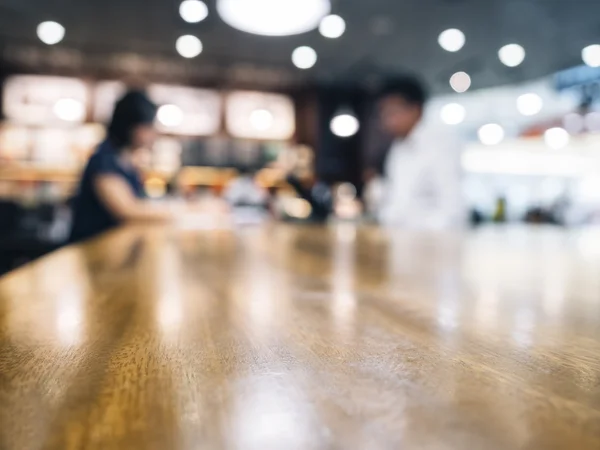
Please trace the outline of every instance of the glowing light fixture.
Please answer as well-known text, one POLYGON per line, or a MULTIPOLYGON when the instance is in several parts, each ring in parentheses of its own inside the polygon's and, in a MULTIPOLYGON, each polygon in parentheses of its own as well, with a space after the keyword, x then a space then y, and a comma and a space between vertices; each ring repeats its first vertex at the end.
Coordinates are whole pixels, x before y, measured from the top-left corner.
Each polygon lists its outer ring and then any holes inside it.
POLYGON ((202 52, 203 48, 202 42, 197 37, 190 35, 185 35, 178 38, 176 42, 176 49, 179 54, 185 58, 193 58, 197 56, 202 52))
POLYGON ((222 19, 229 25, 239 30, 254 34, 273 36, 282 36, 300 34, 317 28, 324 17, 328 15, 331 9, 331 0, 217 0, 217 10, 222 19))
POLYGON ((517 44, 509 44, 504 46, 499 50, 498 55, 501 62, 505 65, 509 67, 515 67, 521 64, 524 60, 526 55, 525 50, 523 47, 517 44))
POLYGON ((182 123, 184 118, 183 111, 178 106, 171 104, 167 104, 160 107, 157 112, 157 118, 160 123, 166 127, 172 128, 178 126, 182 123))
POLYGON ((60 24, 56 22, 52 21, 47 21, 39 24, 37 28, 37 34, 39 39, 44 43, 48 45, 54 45, 62 41, 65 35, 65 28, 60 24))
POLYGON ((461 104, 455 103, 450 103, 443 106, 440 112, 440 115, 443 122, 449 125, 457 125, 463 122, 466 116, 466 112, 465 108, 461 104))
POLYGON ((308 69, 312 67, 316 64, 317 60, 317 55, 316 51, 312 48, 307 46, 303 46, 296 48, 292 54, 292 61, 295 66, 301 69, 308 69))
POLYGON ((541 111, 543 106, 543 102, 542 98, 538 95, 534 93, 528 93, 522 95, 517 98, 517 108, 520 113, 525 116, 532 116, 537 114, 541 111))
POLYGON ((344 33, 346 28, 346 24, 343 18, 337 15, 328 15, 321 20, 319 27, 319 31, 323 36, 328 38, 333 39, 341 37, 344 33))
POLYGON ((179 13, 183 20, 189 23, 197 23, 202 21, 207 18, 209 13, 207 5, 203 1, 197 0, 185 0, 180 4, 179 13))
POLYGON ((460 93, 464 93, 470 88, 471 84, 471 79, 469 75, 465 72, 458 72, 453 74, 450 80, 450 85, 454 91, 460 93))
POLYGON ((265 109, 257 109, 252 112, 250 116, 250 122, 254 129, 258 131, 264 131, 268 130, 272 127, 274 120, 273 114, 269 111, 265 109))
POLYGON ((345 138, 350 137, 354 135, 359 131, 360 125, 357 117, 349 112, 340 112, 333 117, 330 124, 330 128, 333 134, 339 137, 345 138))
POLYGON ((65 121, 72 122, 79 122, 83 120, 85 115, 85 108, 82 102, 74 99, 69 98, 65 98, 59 100, 54 104, 53 109, 54 114, 60 119, 65 121))
POLYGON ((463 48, 466 40, 463 32, 457 29, 448 29, 441 33, 438 38, 438 42, 441 47, 445 50, 449 52, 456 52, 463 48))
POLYGON ((554 127, 556 128, 551 128, 545 131, 544 136, 544 140, 547 146, 552 149, 557 150, 566 147, 570 141, 570 137, 568 132, 564 129, 559 127, 554 127))
POLYGON ((585 64, 591 67, 600 67, 600 45, 596 44, 585 47, 582 51, 582 58, 585 64))
POLYGON ((501 126, 497 124, 492 123, 481 126, 478 132, 479 141, 485 145, 496 145, 500 143, 504 138, 505 134, 504 130, 501 126))

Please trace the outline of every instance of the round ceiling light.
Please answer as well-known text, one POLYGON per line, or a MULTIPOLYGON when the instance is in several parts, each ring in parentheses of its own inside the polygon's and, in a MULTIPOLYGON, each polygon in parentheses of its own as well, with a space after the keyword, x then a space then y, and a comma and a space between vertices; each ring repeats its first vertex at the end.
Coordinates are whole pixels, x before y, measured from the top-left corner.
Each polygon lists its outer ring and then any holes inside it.
POLYGON ((471 79, 469 75, 465 72, 458 72, 453 74, 450 80, 450 85, 454 91, 460 93, 464 93, 470 88, 471 84, 471 79))
POLYGON ((296 48, 292 54, 292 61, 295 66, 301 69, 308 69, 312 67, 316 64, 317 58, 317 54, 315 50, 310 47, 306 46, 303 46, 296 48))
POLYGON ((69 122, 78 122, 83 120, 85 116, 85 107, 81 101, 73 99, 68 98, 64 98, 59 100, 54 104, 53 111, 56 116, 60 119, 69 122))
POLYGON ((44 43, 48 45, 53 45, 58 43, 62 41, 65 35, 65 28, 60 24, 56 22, 51 21, 47 21, 39 24, 37 28, 37 34, 39 39, 44 43))
POLYGON ((249 33, 270 36, 282 36, 299 34, 310 31, 316 28, 324 17, 329 14, 331 7, 330 0, 217 0, 217 10, 222 19, 229 25, 235 28, 249 33))
POLYGON ((570 141, 570 137, 568 132, 564 129, 559 127, 554 127, 556 128, 551 128, 545 131, 544 136, 544 140, 547 146, 552 149, 557 150, 566 147, 570 141))
POLYGON ((537 114, 541 111, 543 106, 543 102, 542 98, 538 95, 534 93, 529 93, 521 95, 517 99, 517 108, 520 113, 525 116, 532 116, 537 114))
POLYGON ((250 116, 250 122, 253 128, 258 131, 265 131, 270 129, 273 124, 274 119, 273 114, 269 111, 265 109, 257 109, 252 112, 250 116))
POLYGON ((585 64, 591 67, 600 67, 600 45, 596 44, 585 47, 582 51, 582 58, 585 64))
POLYGON ((197 23, 202 21, 207 18, 209 13, 207 5, 203 1, 197 0, 185 0, 180 4, 179 13, 183 20, 189 23, 197 23))
POLYGON ((499 50, 498 55, 501 62, 505 65, 509 67, 515 67, 519 65, 524 61, 526 53, 523 47, 517 44, 509 44, 504 46, 499 50))
POLYGON ((439 35, 438 40, 439 45, 445 50, 449 52, 456 52, 463 48, 465 41, 465 36, 463 32, 457 29, 449 29, 444 31, 439 35))
POLYGON ((160 123, 166 127, 170 128, 179 126, 183 122, 184 116, 183 111, 178 106, 171 104, 167 104, 160 107, 157 112, 157 118, 160 123))
POLYGON ((319 27, 319 31, 323 36, 328 38, 333 39, 341 37, 344 33, 346 28, 346 24, 343 18, 337 15, 328 15, 321 20, 319 27))
POLYGON ((463 122, 466 116, 466 112, 465 108, 461 104, 455 103, 450 103, 443 106, 440 112, 441 119, 445 124, 452 125, 457 125, 463 122))
POLYGON ((354 135, 359 131, 360 125, 358 119, 352 114, 346 113, 342 113, 337 115, 332 119, 330 124, 330 128, 333 134, 339 137, 345 138, 350 137, 354 135))
POLYGON ((203 51, 203 46, 201 42, 197 37, 190 35, 185 35, 178 38, 176 42, 176 50, 182 57, 187 58, 193 58, 199 55, 203 51))
POLYGON ((478 136, 481 143, 485 145, 496 145, 503 141, 505 135, 504 130, 501 126, 497 124, 492 123, 481 126, 478 131, 478 136))

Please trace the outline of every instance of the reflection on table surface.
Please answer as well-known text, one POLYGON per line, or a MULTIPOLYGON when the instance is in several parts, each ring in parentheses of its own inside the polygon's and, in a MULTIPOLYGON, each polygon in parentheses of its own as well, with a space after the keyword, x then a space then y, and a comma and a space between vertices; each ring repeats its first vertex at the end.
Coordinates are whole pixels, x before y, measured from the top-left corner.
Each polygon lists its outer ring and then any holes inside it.
POLYGON ((269 224, 257 228, 194 230, 140 227, 123 228, 86 244, 62 250, 0 279, 0 449, 222 448, 233 449, 379 449, 383 448, 456 449, 600 449, 600 231, 567 232, 548 229, 488 229, 461 236, 392 231, 343 224, 326 227, 303 227, 269 224))

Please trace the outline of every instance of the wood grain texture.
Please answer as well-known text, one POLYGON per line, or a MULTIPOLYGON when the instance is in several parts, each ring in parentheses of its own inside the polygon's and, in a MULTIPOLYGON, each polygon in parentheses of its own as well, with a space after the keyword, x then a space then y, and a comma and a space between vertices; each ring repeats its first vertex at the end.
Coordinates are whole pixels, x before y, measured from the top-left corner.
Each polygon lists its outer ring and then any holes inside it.
POLYGON ((600 231, 569 233, 544 229, 484 230, 464 236, 391 232, 348 225, 302 228, 277 224, 240 230, 179 231, 172 228, 124 228, 82 246, 67 248, 0 279, 0 449, 402 449, 600 449, 600 231))

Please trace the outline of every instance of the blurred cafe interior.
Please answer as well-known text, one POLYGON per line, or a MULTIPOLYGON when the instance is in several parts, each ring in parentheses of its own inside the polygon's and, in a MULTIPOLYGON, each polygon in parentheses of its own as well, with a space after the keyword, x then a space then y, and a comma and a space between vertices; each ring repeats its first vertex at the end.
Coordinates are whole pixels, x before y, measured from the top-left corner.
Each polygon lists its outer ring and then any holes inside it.
MULTIPOLYGON (((264 229, 265 246, 285 249, 267 262, 255 254, 253 244, 236 253, 220 234, 189 240, 200 249, 194 258, 182 250, 169 270, 187 304, 174 317, 191 325, 199 307, 219 317, 243 311, 242 288, 224 295, 201 261, 214 261, 216 275, 230 272, 237 258, 260 267, 288 288, 285 304, 273 307, 272 311, 296 311, 295 336, 320 336, 303 348, 314 367, 290 380, 285 354, 291 336, 274 325, 265 327, 281 339, 276 346, 249 325, 239 328, 272 353, 248 356, 247 360, 280 357, 265 378, 281 372, 280 396, 272 395, 274 414, 256 413, 271 425, 254 425, 255 435, 242 427, 230 432, 245 438, 236 444, 214 441, 205 448, 404 448, 390 433, 391 414, 371 429, 350 411, 371 419, 378 415, 366 406, 369 389, 377 391, 377 376, 363 367, 382 357, 380 393, 390 389, 404 412, 405 448, 600 448, 600 315, 600 295, 591 267, 600 268, 600 236, 592 233, 600 221, 600 2, 587 0, 121 0, 0 0, 0 275, 0 371, 13 367, 12 334, 1 317, 16 317, 16 299, 54 302, 62 291, 56 286, 21 295, 17 286, 51 273, 52 262, 68 261, 66 274, 81 273, 70 260, 108 246, 120 247, 120 228, 83 244, 68 245, 74 206, 84 168, 106 135, 116 103, 130 90, 142 90, 157 107, 154 125, 157 135, 140 172, 146 199, 157 206, 168 201, 201 203, 209 208, 182 227, 187 231, 213 229, 215 214, 232 234, 264 229), (381 90, 400 76, 421 82, 428 95, 419 124, 460 141, 460 195, 464 210, 464 226, 446 241, 443 232, 417 230, 382 223, 378 210, 390 178, 389 160, 396 147, 412 145, 410 135, 397 139, 382 127, 381 90), (404 391, 392 374, 414 364, 389 355, 410 353, 433 373, 459 359, 460 339, 483 343, 481 353, 456 363, 469 368, 444 380, 444 404, 428 417, 413 395, 404 391), (320 383, 369 379, 365 392, 334 391, 359 403, 357 408, 286 416, 275 400, 286 395, 286 379, 300 392, 325 366, 336 373, 320 383), (478 327, 478 320, 453 316, 451 305, 474 303, 473 315, 485 310, 484 300, 517 317, 510 331, 478 327), (439 287, 457 296, 435 307, 435 328, 416 299, 439 287), (481 399, 502 405, 488 431, 459 428, 477 415, 465 405, 480 405, 487 419, 494 408, 481 399), (330 332, 320 312, 331 299, 339 348, 324 350, 315 343, 330 332), (487 370, 491 367, 531 395, 527 407, 520 408, 518 388, 506 395, 487 370), (190 306, 191 287, 229 298, 224 306, 190 306), (540 398, 578 414, 557 416, 531 413, 540 398), (435 362, 407 344, 395 346, 401 329, 437 355, 435 362), (479 394, 458 393, 478 366, 484 386, 479 394), (582 306, 547 311, 543 298, 557 296, 582 306), (440 421, 441 411, 457 415, 459 434, 451 435, 452 423, 440 421), (402 259, 402 250, 430 254, 413 263, 402 259), (320 414, 329 414, 322 436, 311 421, 320 414), (350 361, 349 373, 318 361, 350 361), (439 276, 442 266, 451 272, 461 265, 460 278, 439 276), (340 299, 336 275, 349 270, 340 299), (393 326, 384 315, 395 316, 399 304, 406 308, 393 326), (353 323, 338 318, 340 303, 353 323), (510 342, 500 351, 493 345, 506 337, 510 342), (528 418, 523 426, 506 410, 528 418), (581 279, 563 278, 581 268, 581 279), (565 281, 546 288, 541 285, 553 279, 565 281), (528 352, 534 347, 546 355, 534 357, 528 352), (461 337, 446 335, 461 326, 461 337), (538 330, 522 341, 523 330, 538 330), (192 265, 201 273, 193 282, 192 265), (569 421, 582 427, 567 430, 569 421), (517 305, 531 305, 525 313, 517 305), (557 263, 567 253, 569 262, 557 263)), ((171 439, 174 432, 141 419, 149 434, 137 441, 141 448, 192 448, 171 439)), ((105 279, 119 287, 121 278, 100 271, 92 281, 74 276, 73 289, 98 289, 105 279)), ((285 398, 295 407, 328 407, 328 392, 319 389, 312 399, 285 398)), ((0 433, 0 448, 32 448, 37 435, 12 440, 0 433)), ((277 298, 265 285, 250 285, 251 297, 277 298)), ((112 436, 102 448, 138 448, 112 436)), ((403 381, 424 387, 416 371, 403 381)), ((137 286, 142 280, 121 275, 125 286, 137 286)), ((172 248, 165 242, 164 259, 174 262, 172 248)), ((0 410, 5 418, 13 414, 8 402, 0 410)), ((220 337, 208 345, 219 355, 220 337)), ((187 351, 177 346, 177 359, 187 351)), ((53 448, 67 448, 60 439, 53 448)))
POLYGON ((102 4, 2 0, 1 70, 2 88, 2 121, 0 131, 0 182, 3 265, 4 271, 63 244, 69 227, 69 204, 85 161, 102 140, 115 102, 131 86, 143 86, 159 108, 156 122, 159 133, 144 178, 146 193, 160 199, 176 186, 179 195, 220 195, 241 168, 251 170, 259 184, 281 199, 281 209, 305 219, 310 213, 272 168, 283 161, 302 177, 322 180, 342 195, 356 195, 364 208, 340 208, 343 218, 359 219, 370 211, 362 174, 367 162, 389 142, 376 121, 376 92, 389 75, 408 73, 418 75, 432 93, 423 120, 439 128, 448 128, 466 142, 461 156, 463 175, 462 187, 471 222, 532 222, 574 227, 597 222, 600 203, 600 55, 593 17, 585 8, 569 8, 560 2, 520 1, 479 5, 471 1, 430 1, 440 12, 433 14, 410 3, 394 6, 383 0, 372 2, 334 1, 332 13, 313 31, 308 13, 296 26, 304 33, 289 33, 287 22, 270 23, 268 17, 244 17, 246 13, 196 1, 165 1, 144 9, 135 1, 102 4), (495 14, 502 26, 487 28, 484 18, 495 14), (541 31, 534 31, 529 24, 540 24, 541 31), (253 35, 252 26, 265 31, 253 35))

